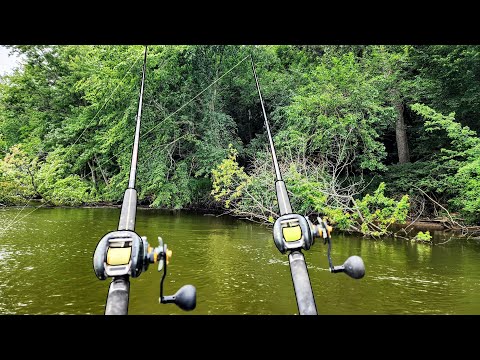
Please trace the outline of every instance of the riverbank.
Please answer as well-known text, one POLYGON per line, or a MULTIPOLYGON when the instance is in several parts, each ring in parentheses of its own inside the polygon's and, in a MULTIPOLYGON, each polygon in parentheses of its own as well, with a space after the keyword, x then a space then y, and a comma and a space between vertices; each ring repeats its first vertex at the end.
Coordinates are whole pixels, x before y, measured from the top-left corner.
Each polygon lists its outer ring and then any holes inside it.
MULTIPOLYGON (((446 232, 459 237, 465 236, 474 237, 480 237, 480 226, 463 226, 446 218, 431 219, 427 218, 419 218, 414 221, 407 221, 403 224, 399 223, 392 224, 391 229, 394 235, 408 239, 414 238, 418 232, 431 232, 432 234, 436 232, 446 232)), ((227 213, 221 208, 208 209, 196 207, 178 209, 150 207, 149 205, 145 205, 139 204, 136 208, 144 210, 159 210, 166 213, 173 213, 200 214, 204 216, 210 216, 219 217, 226 216, 251 222, 247 219, 235 216, 227 213)), ((120 209, 122 203, 106 202, 101 203, 77 206, 56 206, 43 204, 39 201, 32 200, 28 205, 2 206, 2 208, 33 208, 37 207, 48 208, 66 208, 89 209, 103 208, 120 209)), ((363 235, 350 231, 343 231, 335 228, 335 232, 347 234, 363 235)), ((266 227, 272 225, 265 223, 266 227)))
MULTIPOLYGON (((26 205, 0 205, 0 209, 21 209, 22 212, 29 208, 29 212, 34 212, 37 208, 52 209, 116 209, 120 210, 122 205, 121 203, 107 202, 98 203, 94 205, 91 204, 87 205, 73 206, 61 205, 57 206, 53 205, 48 205, 39 201, 32 200, 26 205)), ((209 209, 194 207, 180 209, 164 208, 152 207, 148 205, 142 205, 137 205, 137 209, 145 210, 160 211, 167 213, 169 213, 202 214, 200 215, 218 217, 226 215, 236 219, 245 220, 225 213, 225 212, 220 209, 209 209)))

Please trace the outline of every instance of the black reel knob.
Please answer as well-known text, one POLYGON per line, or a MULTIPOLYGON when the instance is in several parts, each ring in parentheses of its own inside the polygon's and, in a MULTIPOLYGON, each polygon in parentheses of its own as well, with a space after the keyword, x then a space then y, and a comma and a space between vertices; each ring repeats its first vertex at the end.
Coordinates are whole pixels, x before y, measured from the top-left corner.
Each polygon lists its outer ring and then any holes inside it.
POLYGON ((332 273, 343 272, 349 276, 355 279, 360 279, 364 277, 365 273, 365 266, 363 261, 361 257, 355 255, 349 257, 344 263, 343 265, 339 266, 334 266, 331 270, 332 273))
POLYGON ((183 310, 188 311, 195 309, 196 305, 196 288, 192 285, 183 285, 174 295, 166 296, 161 297, 161 303, 165 304, 168 303, 173 303, 183 310))
POLYGON ((343 265, 339 266, 333 266, 331 258, 331 235, 332 227, 328 225, 326 221, 318 217, 318 225, 311 225, 312 231, 315 237, 323 237, 326 244, 328 244, 327 256, 331 273, 337 273, 342 272, 355 279, 360 279, 364 277, 365 273, 365 266, 363 261, 361 257, 355 255, 350 257, 345 261, 343 265))
POLYGON ((164 281, 167 274, 167 267, 172 256, 172 251, 168 249, 166 244, 164 244, 162 238, 158 236, 159 246, 152 251, 156 253, 155 258, 159 263, 158 271, 164 271, 160 284, 160 295, 159 302, 163 304, 173 303, 183 310, 188 311, 195 309, 196 305, 196 288, 192 285, 184 285, 173 295, 163 295, 164 281))

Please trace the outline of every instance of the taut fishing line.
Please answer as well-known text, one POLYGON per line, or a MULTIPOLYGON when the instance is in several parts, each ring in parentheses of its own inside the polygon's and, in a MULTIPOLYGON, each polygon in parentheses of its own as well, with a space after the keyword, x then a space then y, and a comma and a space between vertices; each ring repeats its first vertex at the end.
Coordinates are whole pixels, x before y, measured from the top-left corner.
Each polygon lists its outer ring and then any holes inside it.
MULTIPOLYGON (((107 99, 94 116, 89 122, 82 132, 76 139, 72 145, 70 146, 65 154, 65 157, 72 150, 74 145, 78 142, 85 132, 97 117, 102 109, 103 109, 110 100, 128 74, 130 73, 132 69, 138 62, 140 59, 139 57, 131 66, 127 71, 123 77, 107 99)), ((33 198, 36 195, 32 195, 26 202, 10 223, 4 228, 0 229, 0 236, 4 233, 11 227, 18 222, 39 208, 45 206, 45 203, 40 205, 30 212, 18 220, 16 220, 23 211, 28 204, 33 198)), ((82 180, 85 177, 81 177, 82 180)), ((88 176, 89 174, 85 175, 88 176)))

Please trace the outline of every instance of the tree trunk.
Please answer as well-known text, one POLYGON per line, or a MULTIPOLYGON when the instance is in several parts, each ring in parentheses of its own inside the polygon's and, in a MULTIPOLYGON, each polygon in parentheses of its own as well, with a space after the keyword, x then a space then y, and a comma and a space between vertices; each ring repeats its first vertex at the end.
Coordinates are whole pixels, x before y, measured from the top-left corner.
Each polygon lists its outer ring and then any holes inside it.
POLYGON ((396 127, 395 129, 399 163, 402 164, 410 162, 410 157, 408 143, 407 135, 404 116, 404 107, 403 102, 399 101, 394 105, 397 110, 397 114, 396 127))
POLYGON ((35 181, 34 173, 30 170, 30 166, 27 167, 27 172, 30 177, 31 183, 34 190, 35 194, 41 197, 43 196, 39 193, 39 192, 37 187, 35 181))
POLYGON ((91 162, 89 160, 87 163, 91 171, 92 180, 94 184, 95 189, 97 186, 95 175, 95 170, 94 172, 93 164, 89 163, 91 162))
POLYGON ((105 173, 102 168, 100 163, 97 158, 95 154, 94 157, 95 161, 97 164, 98 168, 99 168, 104 181, 107 186, 108 184, 108 180, 105 174, 105 173))

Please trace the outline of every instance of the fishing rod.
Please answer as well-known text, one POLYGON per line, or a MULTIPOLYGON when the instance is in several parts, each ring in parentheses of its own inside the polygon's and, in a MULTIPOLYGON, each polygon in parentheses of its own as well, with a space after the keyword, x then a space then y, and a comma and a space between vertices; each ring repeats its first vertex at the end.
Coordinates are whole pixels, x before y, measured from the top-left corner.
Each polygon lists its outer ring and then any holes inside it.
POLYGON ((324 243, 329 245, 327 255, 331 273, 343 272, 355 279, 361 279, 365 273, 365 267, 362 259, 358 256, 350 256, 342 266, 333 266, 331 258, 331 235, 332 227, 328 225, 325 219, 317 218, 318 224, 314 225, 308 218, 294 212, 293 214, 285 183, 282 178, 266 113, 253 58, 250 56, 252 69, 261 105, 275 173, 275 186, 277 199, 281 216, 275 221, 273 229, 273 236, 276 247, 283 254, 289 252, 288 256, 297 304, 300 315, 317 315, 317 310, 304 255, 301 250, 309 250, 317 238, 323 237, 324 243))
POLYGON ((103 236, 97 245, 93 258, 94 272, 98 279, 105 281, 108 277, 112 278, 108 292, 105 310, 105 315, 124 315, 128 314, 130 282, 129 277, 135 278, 148 269, 149 264, 158 263, 158 271, 164 270, 160 283, 160 303, 174 303, 184 310, 193 310, 196 305, 196 288, 191 285, 186 285, 180 288, 175 295, 163 296, 164 279, 167 273, 167 266, 172 256, 172 252, 163 242, 162 238, 158 236, 159 246, 154 248, 150 246, 145 236, 139 236, 135 231, 135 224, 137 204, 137 193, 135 186, 139 141, 147 56, 147 47, 145 47, 138 109, 136 117, 136 127, 132 155, 128 186, 124 194, 118 227, 116 231, 112 231, 103 236))

